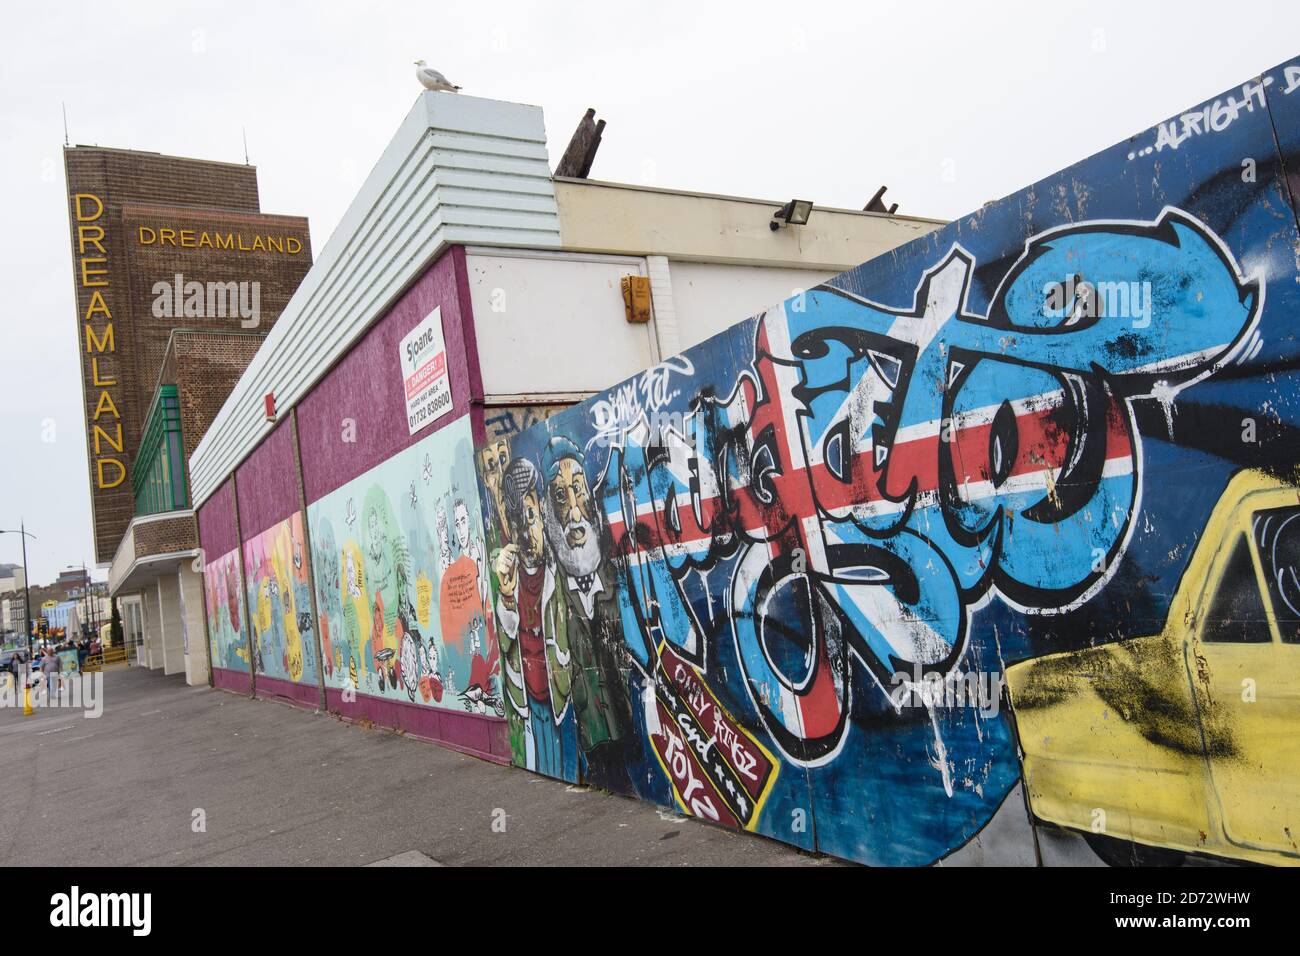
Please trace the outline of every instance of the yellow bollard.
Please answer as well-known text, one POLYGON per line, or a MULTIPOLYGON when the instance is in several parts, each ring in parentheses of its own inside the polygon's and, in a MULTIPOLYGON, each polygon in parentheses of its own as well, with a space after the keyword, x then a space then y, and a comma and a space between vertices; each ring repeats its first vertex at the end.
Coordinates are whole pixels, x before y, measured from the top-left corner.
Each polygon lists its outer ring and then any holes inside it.
POLYGON ((23 716, 29 716, 33 714, 33 710, 30 699, 30 688, 24 686, 24 693, 23 716))

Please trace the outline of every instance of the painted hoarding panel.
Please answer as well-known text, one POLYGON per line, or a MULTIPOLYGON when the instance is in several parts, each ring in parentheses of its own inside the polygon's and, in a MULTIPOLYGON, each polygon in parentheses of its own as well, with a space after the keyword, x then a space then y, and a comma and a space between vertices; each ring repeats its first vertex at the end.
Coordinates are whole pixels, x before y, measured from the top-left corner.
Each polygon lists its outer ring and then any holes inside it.
POLYGON ((226 480, 198 510, 197 521, 204 562, 204 598, 213 684, 220 687, 248 689, 249 669, 246 635, 242 628, 240 552, 236 523, 233 480, 226 480))
POLYGON ((296 513, 243 543, 247 588, 247 604, 254 662, 257 675, 311 685, 317 682, 316 642, 313 627, 301 511, 296 513))
POLYGON ((468 415, 433 433, 308 506, 327 687, 465 713, 500 717, 503 712, 495 636, 482 610, 487 583, 482 568, 484 550, 468 415))
POLYGON ((205 599, 207 607, 207 623, 213 668, 249 673, 248 642, 242 619, 242 603, 240 599, 240 550, 235 548, 216 559, 208 561, 204 570, 205 599))
MULTIPOLYGON (((658 627, 644 640, 627 640, 628 628, 639 626, 629 590, 640 570, 621 550, 627 538, 611 521, 600 491, 608 489, 609 446, 586 425, 592 420, 613 428, 618 414, 613 400, 555 414, 541 425, 490 442, 478 454, 486 510, 496 616, 516 765, 564 779, 584 781, 811 848, 812 833, 806 776, 797 768, 784 773, 769 741, 756 731, 756 713, 719 682, 705 680, 703 644, 728 622, 721 602, 714 609, 696 605, 709 633, 680 642, 658 627)), ((664 395, 682 383, 667 366, 646 373, 623 397, 645 394, 664 395)), ((681 622, 689 611, 650 598, 651 604, 681 622)), ((671 368, 685 371, 692 359, 682 356, 671 368)), ((711 365, 712 355, 699 352, 700 362, 711 365)))
MULTIPOLYGON (((1214 599, 1179 605, 1178 586, 1218 546, 1215 508, 1236 507, 1233 476, 1296 493, 1297 233, 1267 103, 1287 94, 1289 65, 757 316, 613 389, 478 451, 497 626, 517 763, 567 780, 578 774, 597 783, 806 846, 877 865, 932 863, 964 845, 993 817, 1021 775, 1014 733, 1054 733, 1110 719, 1135 731, 1118 742, 1092 735, 1091 764, 1124 769, 1091 794, 1110 823, 1096 833, 1056 755, 1026 743, 1028 799, 1039 819, 1086 832, 1095 843, 1283 861, 1297 856, 1283 808, 1300 806, 1282 748, 1263 744, 1300 722, 1299 699, 1274 675, 1269 720, 1236 713, 1237 740, 1271 769, 1254 795, 1198 741, 1218 739, 1206 713, 1228 712, 1224 676, 1246 665, 1225 660, 1218 678, 1179 664, 1208 643, 1184 621, 1213 617, 1214 599), (1037 688, 1028 726, 1002 707, 1007 665, 1155 635, 1169 644, 1167 681, 1139 665, 1148 683, 1116 677, 1113 657, 1067 656, 1037 688), (1200 757, 1160 803, 1146 801, 1140 768, 1159 768, 1181 740, 1200 757), (1045 700, 1077 704, 1054 717, 1045 700), (1099 666, 1112 681, 1085 679, 1099 666), (1168 817, 1139 825, 1141 812, 1168 817)), ((1282 504, 1269 502, 1275 530, 1238 525, 1242 550, 1274 577, 1212 576, 1217 591, 1257 598, 1252 641, 1271 648, 1252 666, 1271 675, 1296 673, 1286 588, 1270 597, 1260 582, 1289 580, 1297 565, 1282 504)))

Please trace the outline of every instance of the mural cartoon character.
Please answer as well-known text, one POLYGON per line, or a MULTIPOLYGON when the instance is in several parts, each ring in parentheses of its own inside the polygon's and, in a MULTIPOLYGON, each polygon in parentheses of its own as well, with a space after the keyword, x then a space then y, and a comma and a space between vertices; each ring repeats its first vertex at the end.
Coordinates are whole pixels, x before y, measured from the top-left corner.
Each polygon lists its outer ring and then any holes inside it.
POLYGON ((241 622, 239 588, 239 571, 240 551, 237 547, 205 567, 207 609, 213 668, 247 671, 249 665, 249 653, 241 622))
POLYGON ((301 513, 296 513, 259 534, 245 544, 245 560, 250 570, 249 599, 257 672, 268 677, 296 682, 315 681, 316 671, 308 579, 303 557, 303 531, 301 513))
MULTIPOLYGON (((512 458, 509 439, 500 437, 491 440, 476 453, 489 559, 486 570, 489 595, 497 593, 496 565, 503 545, 510 542, 510 532, 505 523, 505 512, 502 494, 502 478, 512 458)), ((498 626, 495 631, 502 672, 501 693, 506 718, 508 723, 512 762, 520 767, 526 765, 526 723, 527 705, 522 679, 522 667, 518 645, 503 634, 498 626)), ((486 610, 494 607, 490 595, 484 605, 486 610)))
POLYGON ((563 598, 562 612, 571 655, 572 689, 578 739, 588 778, 602 787, 626 792, 629 788, 626 767, 629 755, 626 745, 633 726, 626 669, 620 663, 625 654, 614 578, 604 559, 603 549, 607 546, 599 513, 591 496, 582 454, 574 442, 559 434, 550 439, 543 452, 543 478, 546 484, 543 524, 547 543, 556 563, 556 586, 563 598))
POLYGON ((341 556, 334 534, 332 524, 326 521, 318 529, 319 539, 312 538, 312 554, 317 604, 320 614, 321 644, 325 674, 330 677, 338 667, 347 668, 342 647, 336 647, 330 629, 330 618, 337 620, 341 613, 341 556))
POLYGON ((340 642, 342 654, 341 667, 347 684, 360 691, 363 678, 369 673, 363 651, 369 640, 371 624, 367 587, 368 581, 364 575, 364 563, 358 543, 352 538, 343 543, 343 566, 345 570, 344 588, 340 596, 342 609, 340 630, 343 638, 340 642))
POLYGON ((495 640, 489 640, 484 602, 487 596, 482 541, 471 533, 469 508, 464 498, 456 497, 452 502, 453 525, 448 527, 447 510, 442 504, 438 505, 436 523, 441 566, 437 607, 443 657, 446 667, 444 682, 448 690, 455 692, 465 689, 455 683, 457 670, 472 682, 477 674, 486 694, 495 694, 499 670, 499 654, 495 640))
POLYGON ((497 618, 503 659, 519 661, 520 670, 514 673, 507 663, 507 678, 512 684, 512 699, 525 701, 527 767, 543 774, 576 782, 577 766, 572 740, 570 656, 561 597, 556 587, 555 568, 545 549, 539 475, 535 466, 527 459, 515 458, 502 477, 502 498, 511 543, 503 547, 495 561, 498 586, 497 618))
POLYGON ((404 611, 399 611, 397 626, 401 648, 400 657, 400 678, 410 700, 415 701, 421 675, 421 661, 416 649, 420 644, 418 633, 409 629, 409 619, 404 611))
POLYGON ((410 701, 414 702, 418 695, 426 704, 431 700, 441 701, 442 696, 442 677, 437 671, 438 656, 435 641, 431 638, 426 642, 418 626, 418 619, 414 608, 405 599, 397 616, 396 627, 401 649, 398 668, 400 679, 410 701))
POLYGON ((504 503, 502 497, 502 478, 510 462, 510 444, 507 438, 497 438, 478 451, 478 457, 481 480, 486 491, 485 502, 488 512, 485 518, 489 543, 493 550, 501 547, 509 538, 509 530, 505 523, 504 503))
POLYGON ((431 701, 437 703, 442 701, 444 690, 439 664, 439 658, 435 641, 430 637, 426 647, 422 645, 417 647, 417 652, 420 662, 422 676, 419 683, 421 698, 427 703, 431 701))
POLYGON ((363 543, 365 556, 366 589, 371 600, 370 657, 380 691, 386 684, 395 690, 398 685, 397 669, 398 641, 395 631, 397 610, 406 593, 409 581, 409 558, 404 537, 397 528, 390 499, 383 489, 376 486, 367 493, 363 503, 364 521, 363 543))
POLYGON ((284 622, 286 641, 283 662, 289 679, 296 682, 302 680, 304 669, 304 647, 301 634, 297 626, 296 617, 292 611, 285 613, 284 622))

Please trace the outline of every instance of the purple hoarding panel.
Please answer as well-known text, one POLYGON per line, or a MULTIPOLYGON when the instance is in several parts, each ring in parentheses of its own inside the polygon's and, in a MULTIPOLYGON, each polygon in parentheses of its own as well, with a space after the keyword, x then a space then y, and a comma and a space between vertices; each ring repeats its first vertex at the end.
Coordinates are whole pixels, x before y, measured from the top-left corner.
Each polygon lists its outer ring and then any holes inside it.
POLYGON ((298 406, 298 422, 306 497, 309 504, 379 464, 430 433, 428 427, 411 436, 408 426, 399 351, 403 338, 436 309, 440 309, 453 402, 451 411, 432 424, 433 432, 470 413, 470 398, 481 393, 476 354, 468 347, 463 327, 469 323, 469 308, 458 274, 464 271, 464 253, 459 247, 449 250, 416 281, 298 406))

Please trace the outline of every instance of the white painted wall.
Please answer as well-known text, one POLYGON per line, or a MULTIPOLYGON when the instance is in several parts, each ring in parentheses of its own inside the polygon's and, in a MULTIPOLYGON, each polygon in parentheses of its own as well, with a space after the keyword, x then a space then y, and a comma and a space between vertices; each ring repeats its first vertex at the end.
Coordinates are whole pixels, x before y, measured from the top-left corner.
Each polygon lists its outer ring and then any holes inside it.
POLYGON ((504 396, 525 396, 540 402, 548 395, 580 396, 616 385, 667 357, 699 343, 733 325, 831 277, 834 271, 758 266, 576 253, 476 248, 468 250, 467 261, 476 336, 485 392, 490 402, 504 396), (651 276, 654 314, 653 322, 639 326, 626 321, 619 279, 630 274, 651 276))
MULTIPOLYGON (((160 609, 161 655, 164 673, 168 675, 185 672, 184 640, 178 578, 172 574, 162 574, 158 577, 156 587, 160 609)), ((158 659, 155 655, 153 663, 157 664, 158 659)))
POLYGON ((163 641, 162 614, 156 582, 152 582, 142 590, 143 623, 145 643, 142 648, 142 663, 151 669, 157 669, 163 666, 163 641))
POLYGON ((634 257, 596 256, 574 253, 528 253, 512 254, 470 249, 467 259, 476 340, 486 396, 593 392, 620 382, 659 361, 653 323, 631 324, 626 320, 620 282, 624 275, 646 275, 645 260, 634 257))
POLYGON ((769 225, 775 212, 789 197, 771 200, 700 193, 580 179, 556 179, 555 190, 563 248, 615 254, 662 255, 674 260, 757 265, 780 264, 842 272, 947 224, 937 220, 816 206, 807 225, 771 231, 769 225))
POLYGON ((669 268, 678 339, 681 351, 691 347, 737 323, 779 303, 794 294, 795 290, 807 290, 836 274, 827 271, 676 261, 669 261, 669 268))
POLYGON ((195 686, 207 683, 209 674, 207 641, 203 607, 204 595, 202 574, 193 570, 189 563, 182 562, 177 568, 178 594, 180 602, 186 681, 188 685, 195 686))

